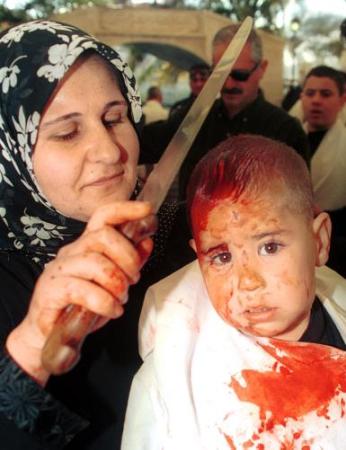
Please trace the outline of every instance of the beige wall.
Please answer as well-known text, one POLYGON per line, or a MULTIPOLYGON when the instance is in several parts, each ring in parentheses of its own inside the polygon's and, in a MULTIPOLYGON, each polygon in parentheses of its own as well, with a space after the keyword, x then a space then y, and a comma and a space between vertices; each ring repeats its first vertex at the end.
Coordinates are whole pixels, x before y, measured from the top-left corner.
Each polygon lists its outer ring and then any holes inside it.
MULTIPOLYGON (((127 7, 123 8, 113 7, 87 7, 77 9, 69 13, 52 16, 53 19, 80 27, 111 46, 133 43, 143 43, 147 42, 173 45, 188 51, 207 61, 211 61, 211 46, 213 37, 218 30, 232 21, 222 16, 206 11, 200 11, 168 9, 162 9, 147 7, 127 7)), ((283 94, 283 43, 282 39, 260 30, 259 33, 263 41, 264 55, 269 62, 268 68, 263 80, 262 85, 266 98, 274 103, 279 104, 283 94)))

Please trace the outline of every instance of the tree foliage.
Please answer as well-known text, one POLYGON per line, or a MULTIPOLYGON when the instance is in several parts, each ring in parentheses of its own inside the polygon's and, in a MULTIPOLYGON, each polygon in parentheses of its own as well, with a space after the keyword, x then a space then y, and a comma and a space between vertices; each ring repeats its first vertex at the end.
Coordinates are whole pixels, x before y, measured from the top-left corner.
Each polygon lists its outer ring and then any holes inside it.
POLYGON ((109 3, 109 0, 45 0, 30 0, 25 3, 24 8, 28 15, 33 18, 48 18, 51 14, 62 10, 66 11, 74 9, 82 6, 93 5, 103 5, 109 3))
MULTIPOLYGON (((290 45, 291 51, 297 56, 299 63, 305 63, 304 58, 308 54, 313 58, 323 61, 328 55, 332 55, 336 58, 340 55, 342 48, 339 29, 341 21, 337 16, 329 15, 318 16, 306 11, 305 0, 296 0, 297 15, 300 21, 300 29, 293 33, 288 23, 283 23, 280 29, 276 18, 281 14, 284 18, 284 12, 289 0, 147 0, 151 7, 158 8, 193 9, 203 9, 212 11, 223 15, 234 21, 242 21, 247 15, 254 18, 256 27, 279 34, 286 38, 290 45)), ((26 0, 22 9, 10 9, 0 5, 0 29, 33 18, 47 18, 53 13, 71 10, 82 6, 95 5, 120 5, 129 6, 133 5, 132 0, 26 0)), ((137 65, 142 56, 135 47, 130 49, 131 67, 137 65)), ((175 69, 172 65, 172 73, 177 76, 175 69)), ((151 71, 150 66, 146 70, 151 71)))
POLYGON ((5 27, 6 24, 14 24, 19 23, 25 20, 26 20, 26 14, 25 10, 21 9, 10 9, 4 6, 5 5, 0 5, 0 30, 5 27))
POLYGON ((301 63, 304 63, 304 56, 309 55, 316 60, 314 64, 328 64, 328 59, 334 55, 334 58, 339 58, 343 49, 343 44, 340 33, 340 29, 341 21, 339 17, 332 14, 327 14, 321 15, 315 14, 305 18, 302 22, 301 27, 296 37, 296 52, 301 63))
MULTIPOLYGON (((278 31, 275 22, 275 18, 279 12, 283 11, 285 5, 288 0, 200 0, 196 2, 195 0, 168 0, 157 2, 155 0, 149 4, 154 7, 160 7, 186 9, 206 9, 226 16, 234 20, 239 21, 243 20, 246 16, 254 17, 260 27, 273 31, 278 31)), ((132 4, 131 0, 28 0, 21 10, 10 10, 4 7, 0 10, 0 19, 16 23, 17 17, 22 19, 37 18, 48 18, 51 14, 61 10, 69 10, 86 5, 108 5, 113 4, 128 5, 132 4)))
POLYGON ((287 0, 201 0, 200 4, 200 8, 204 9, 208 9, 220 14, 224 15, 233 20, 237 21, 241 21, 245 19, 245 17, 250 16, 254 18, 257 26, 276 32, 278 31, 276 24, 275 19, 279 13, 284 11, 287 0))
MULTIPOLYGON (((47 18, 52 14, 61 11, 68 11, 82 6, 114 4, 116 2, 109 0, 27 0, 21 8, 11 9, 0 4, 0 23, 16 24, 16 23, 38 18, 47 18)), ((121 4, 125 4, 127 0, 120 0, 121 4)))

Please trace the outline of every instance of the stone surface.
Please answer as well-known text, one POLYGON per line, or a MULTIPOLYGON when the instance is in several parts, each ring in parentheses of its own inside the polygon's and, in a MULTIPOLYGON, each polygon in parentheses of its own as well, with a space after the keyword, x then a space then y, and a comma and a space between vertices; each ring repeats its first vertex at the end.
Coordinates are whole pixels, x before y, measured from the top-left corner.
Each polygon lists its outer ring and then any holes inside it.
MULTIPOLYGON (((211 61, 211 55, 212 39, 217 31, 232 22, 225 17, 205 10, 201 11, 153 8, 149 6, 145 7, 100 7, 95 6, 79 8, 66 14, 58 14, 51 17, 52 19, 75 25, 89 32, 99 39, 112 46, 128 44, 139 44, 142 50, 147 47, 148 51, 183 68, 199 60, 211 61)), ((264 57, 270 62, 261 84, 266 98, 276 104, 280 104, 283 94, 283 53, 284 41, 280 38, 269 33, 259 30, 260 35, 263 41, 264 57)))

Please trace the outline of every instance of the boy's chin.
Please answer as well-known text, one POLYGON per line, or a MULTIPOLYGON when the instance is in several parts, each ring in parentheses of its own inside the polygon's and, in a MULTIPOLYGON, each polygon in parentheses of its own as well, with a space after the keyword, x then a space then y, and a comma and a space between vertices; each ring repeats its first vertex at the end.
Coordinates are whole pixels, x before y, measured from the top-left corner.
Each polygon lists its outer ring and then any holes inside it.
POLYGON ((242 329, 238 328, 238 330, 245 334, 256 337, 272 339, 289 342, 294 342, 299 341, 300 336, 295 333, 290 332, 286 330, 268 329, 264 329, 252 327, 247 327, 242 329))
POLYGON ((246 320, 236 319, 230 317, 222 313, 224 312, 216 311, 220 317, 227 325, 231 326, 237 330, 242 333, 250 336, 266 338, 275 339, 286 341, 294 341, 299 340, 300 336, 295 336, 295 330, 288 330, 283 327, 279 328, 275 326, 273 322, 269 321, 265 323, 250 323, 246 320))
POLYGON ((268 326, 269 327, 255 325, 241 324, 235 321, 230 322, 228 321, 227 323, 235 328, 242 333, 251 336, 265 338, 285 340, 291 340, 284 337, 285 333, 281 330, 268 326))

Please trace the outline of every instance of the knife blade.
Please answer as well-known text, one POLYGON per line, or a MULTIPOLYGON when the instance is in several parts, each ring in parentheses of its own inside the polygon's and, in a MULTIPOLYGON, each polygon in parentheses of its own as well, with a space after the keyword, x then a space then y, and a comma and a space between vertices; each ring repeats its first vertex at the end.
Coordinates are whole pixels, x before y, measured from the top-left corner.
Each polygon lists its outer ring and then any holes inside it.
MULTIPOLYGON (((232 68, 247 40, 252 28, 253 22, 252 17, 247 17, 229 44, 220 60, 209 77, 200 93, 184 118, 159 161, 148 177, 144 186, 136 200, 142 201, 150 201, 153 207, 154 214, 158 211, 194 140, 232 68)), ((48 338, 42 352, 42 364, 48 372, 55 375, 65 373, 71 369, 79 360, 81 347, 85 337, 92 329, 98 317, 97 315, 77 305, 69 305, 60 315, 51 334, 48 338)), ((128 222, 117 228, 130 240, 135 244, 146 237, 154 234, 156 227, 155 216, 153 215, 139 221, 128 222)))
POLYGON ((194 140, 213 104, 218 93, 221 89, 228 76, 235 61, 239 55, 252 29, 253 19, 248 16, 243 22, 241 26, 226 49, 222 57, 211 74, 169 143, 160 160, 153 171, 149 175, 143 189, 139 195, 137 200, 146 200, 152 203, 155 212, 157 212, 164 199, 188 152, 194 140))

